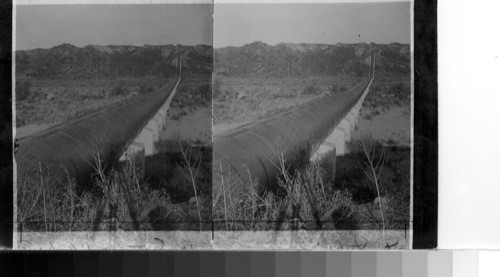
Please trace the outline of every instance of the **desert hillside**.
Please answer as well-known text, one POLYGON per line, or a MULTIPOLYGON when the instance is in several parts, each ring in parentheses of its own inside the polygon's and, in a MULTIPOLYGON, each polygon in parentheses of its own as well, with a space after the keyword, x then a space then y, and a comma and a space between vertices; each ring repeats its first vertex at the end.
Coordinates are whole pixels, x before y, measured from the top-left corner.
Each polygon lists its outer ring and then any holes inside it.
POLYGON ((148 93, 157 89, 176 76, 177 72, 177 58, 179 54, 183 57, 183 73, 184 77, 181 84, 181 91, 188 91, 186 97, 195 97, 190 94, 203 95, 209 89, 212 72, 213 56, 212 47, 207 45, 187 46, 180 45, 144 46, 110 46, 88 45, 84 47, 79 47, 69 44, 64 44, 48 49, 16 50, 16 107, 17 127, 28 125, 30 133, 34 123, 37 131, 41 123, 45 128, 53 124, 67 121, 87 114, 139 94, 148 93), (202 88, 194 87, 191 82, 202 88))
POLYGON ((188 73, 210 74, 212 69, 212 47, 205 45, 190 46, 174 45, 164 45, 158 46, 146 45, 141 47, 137 46, 106 46, 90 45, 79 47, 69 44, 63 44, 47 49, 20 50, 16 52, 16 71, 17 77, 32 77, 38 79, 55 79, 60 78, 77 80, 95 78, 98 72, 101 78, 140 77, 146 76, 169 77, 176 75, 177 62, 176 58, 179 52, 183 57, 183 72, 188 73))
POLYGON ((214 50, 214 66, 215 72, 221 75, 235 77, 251 76, 256 77, 291 77, 316 75, 329 76, 340 74, 363 76, 368 73, 369 61, 369 55, 371 51, 376 51, 379 71, 394 74, 410 74, 410 46, 406 44, 393 43, 389 44, 368 44, 364 43, 354 44, 339 43, 335 45, 319 44, 300 44, 280 43, 274 46, 259 41, 239 47, 225 47, 214 50))

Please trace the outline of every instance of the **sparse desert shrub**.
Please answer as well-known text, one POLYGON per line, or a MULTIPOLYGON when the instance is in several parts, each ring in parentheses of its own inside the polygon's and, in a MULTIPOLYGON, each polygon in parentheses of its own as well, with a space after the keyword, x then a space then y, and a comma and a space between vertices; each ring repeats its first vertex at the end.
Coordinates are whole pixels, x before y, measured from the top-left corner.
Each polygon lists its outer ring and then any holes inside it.
POLYGON ((402 229, 409 215, 409 179, 407 157, 400 154, 385 154, 381 144, 374 140, 371 148, 365 142, 364 149, 362 143, 358 144, 359 149, 353 145, 354 155, 350 162, 343 159, 342 164, 351 171, 335 180, 328 175, 323 165, 312 163, 295 170, 288 170, 283 161, 277 166, 281 168, 277 179, 278 189, 271 191, 262 189, 255 180, 246 184, 242 184, 238 176, 227 171, 223 174, 222 164, 214 165, 213 200, 212 210, 214 219, 221 222, 226 230, 235 230, 239 229, 252 230, 274 229, 279 230, 287 229, 344 230, 375 229, 402 229), (352 183, 358 183, 363 195, 354 196, 351 192, 352 183), (364 193, 369 196, 367 200, 356 204, 354 197, 363 197, 364 193), (398 182, 394 189, 388 189, 388 182, 398 182), (342 186, 337 183, 350 182, 342 186))
POLYGON ((187 201, 193 196, 203 194, 210 195, 211 183, 211 148, 203 146, 200 142, 181 140, 179 137, 174 139, 161 141, 155 144, 159 153, 147 158, 148 166, 145 173, 145 179, 150 183, 153 188, 158 188, 165 189, 174 203, 183 202, 187 201), (196 185, 197 190, 194 194, 192 182, 191 174, 192 172, 196 185), (193 171, 193 167, 197 168, 193 171), (192 171, 190 173, 190 166, 192 171))
POLYGON ((410 189, 409 183, 410 177, 410 150, 405 148, 397 147, 383 146, 382 142, 373 139, 368 135, 361 139, 352 141, 349 146, 351 153, 345 156, 338 162, 337 175, 337 187, 350 189, 354 202, 358 203, 356 213, 362 229, 402 229, 409 217, 410 189))
MULTIPOLYGON (((202 154, 200 150, 197 151, 188 146, 184 147, 181 144, 181 151, 184 163, 183 167, 187 169, 183 175, 186 179, 192 185, 193 193, 194 191, 195 203, 196 205, 200 231, 202 230, 202 219, 200 207, 201 204, 198 196, 199 192, 198 184, 197 180, 201 163, 202 162, 201 155, 202 154)), ((181 168, 180 166, 177 167, 181 168)))
POLYGON ((214 98, 218 98, 220 97, 222 93, 222 89, 223 83, 222 78, 219 76, 215 76, 213 80, 212 86, 212 90, 213 96, 214 98))
POLYGON ((259 101, 257 99, 253 99, 253 98, 248 100, 248 109, 252 111, 258 110, 260 102, 259 104, 259 101))
POLYGON ((396 95, 400 94, 403 90, 403 84, 401 83, 395 83, 397 84, 392 84, 389 88, 387 92, 389 94, 396 95))
MULTIPOLYGON (((145 174, 147 181, 151 183, 153 186, 158 187, 162 182, 162 180, 167 180, 172 178, 174 174, 175 165, 171 163, 168 156, 163 154, 153 156, 148 159, 148 165, 145 169, 145 174)), ((166 153, 165 151, 161 153, 166 153)))
POLYGON ((30 90, 32 85, 31 81, 27 80, 23 80, 19 81, 16 81, 16 100, 21 101, 26 100, 30 94, 30 90))
POLYGON ((243 226, 245 221, 248 221, 250 230, 255 229, 266 229, 267 226, 266 221, 272 221, 279 217, 278 203, 276 203, 277 197, 270 192, 266 192, 262 193, 259 189, 259 184, 256 182, 251 182, 247 184, 241 184, 235 175, 226 176, 222 174, 218 165, 213 164, 214 179, 212 193, 212 218, 217 221, 223 221, 223 226, 228 230, 237 229, 243 226), (235 222, 240 220, 241 223, 235 222))
POLYGON ((18 114, 20 113, 16 113, 16 123, 17 127, 20 127, 26 125, 26 119, 23 117, 18 114))
POLYGON ((106 174, 102 168, 98 167, 94 180, 95 187, 91 190, 82 190, 73 180, 63 181, 54 179, 51 174, 40 166, 40 170, 34 172, 31 176, 18 183, 17 192, 18 201, 16 207, 19 223, 22 223, 23 230, 46 231, 78 231, 101 230, 115 230, 119 229, 132 230, 159 228, 161 222, 167 221, 170 216, 169 212, 159 215, 155 212, 159 210, 168 211, 172 210, 169 196, 162 190, 152 190, 148 183, 141 181, 135 167, 129 162, 124 165, 123 171, 112 170, 106 174))
MULTIPOLYGON (((302 170, 296 171, 294 175, 285 176, 284 167, 281 171, 282 178, 278 178, 278 184, 286 193, 285 201, 286 209, 289 218, 297 218, 301 221, 305 222, 303 227, 307 229, 323 229, 327 225, 332 223, 335 225, 339 219, 334 216, 342 214, 341 221, 353 214, 354 208, 352 197, 347 191, 341 190, 332 190, 332 185, 325 178, 325 174, 322 168, 316 163, 311 163, 302 170)), ((351 218, 353 223, 356 221, 351 218)))
POLYGON ((210 100, 212 95, 211 90, 210 84, 205 84, 198 86, 198 87, 196 91, 196 95, 198 95, 204 100, 210 100))
POLYGON ((339 86, 336 84, 334 84, 330 87, 329 92, 332 94, 334 94, 339 92, 339 86))
MULTIPOLYGON (((364 166, 360 166, 364 173, 369 178, 376 190, 378 199, 381 199, 381 174, 384 169, 385 161, 385 152, 383 147, 371 137, 367 137, 360 140, 360 147, 365 156, 365 161, 364 166)), ((385 231, 385 225, 384 208, 382 205, 382 201, 379 201, 380 214, 382 222, 382 230, 385 231)))
POLYGON ((139 85, 139 94, 146 94, 154 91, 154 87, 150 85, 149 84, 148 82, 144 82, 139 85))
POLYGON ((113 88, 110 92, 110 95, 115 96, 127 95, 129 91, 128 88, 124 87, 123 84, 120 83, 120 84, 114 87, 113 88))
POLYGON ((302 94, 307 95, 313 95, 317 94, 318 90, 317 86, 316 86, 315 82, 313 82, 308 84, 307 84, 302 93, 302 94))
POLYGON ((184 110, 181 111, 171 116, 172 119, 175 120, 179 120, 183 117, 187 115, 187 112, 184 110))
POLYGON ((405 84, 401 82, 398 83, 394 84, 393 84, 388 88, 387 93, 389 95, 395 100, 392 100, 399 103, 397 104, 406 104, 406 105, 410 104, 411 95, 410 88, 409 84, 405 84))
POLYGON ((368 95, 366 100, 366 104, 370 107, 381 107, 384 109, 388 109, 393 106, 400 106, 404 105, 406 106, 410 105, 411 96, 410 89, 410 85, 406 83, 397 81, 399 82, 385 82, 375 83, 371 91, 368 95))
POLYGON ((98 216, 94 220, 94 230, 99 222, 110 223, 115 222, 121 226, 116 226, 111 225, 110 227, 120 227, 121 229, 132 230, 151 229, 151 223, 157 223, 161 220, 166 221, 169 217, 169 212, 162 216, 156 215, 152 220, 149 216, 155 213, 153 211, 160 209, 167 211, 171 209, 170 196, 163 190, 152 190, 147 182, 141 182, 137 171, 131 162, 127 162, 123 167, 123 172, 119 173, 114 171, 107 175, 99 174, 95 181, 102 193, 101 208, 98 212, 98 216))
POLYGON ((17 203, 16 207, 19 223, 23 223, 23 229, 51 231, 70 230, 80 230, 89 229, 98 204, 98 200, 90 196, 89 192, 78 194, 75 181, 70 180, 63 182, 54 179, 49 172, 44 170, 40 165, 40 170, 32 172, 35 173, 18 183, 17 190, 17 203))
POLYGON ((354 206, 348 192, 339 190, 333 191, 332 186, 324 177, 324 172, 318 164, 311 164, 302 169, 298 169, 293 172, 286 170, 282 162, 277 191, 261 191, 257 182, 253 181, 248 184, 238 183, 238 179, 233 176, 222 175, 216 164, 213 169, 215 175, 213 193, 213 215, 214 219, 223 221, 226 229, 230 230, 244 227, 242 222, 248 222, 246 227, 252 230, 273 229, 277 230, 284 229, 331 229, 336 228, 336 221, 350 219, 353 225, 357 221, 352 218, 354 213, 354 206))
POLYGON ((351 204, 342 205, 333 211, 332 216, 331 216, 334 226, 335 230, 355 230, 359 229, 359 222, 361 221, 356 212, 355 206, 351 204))

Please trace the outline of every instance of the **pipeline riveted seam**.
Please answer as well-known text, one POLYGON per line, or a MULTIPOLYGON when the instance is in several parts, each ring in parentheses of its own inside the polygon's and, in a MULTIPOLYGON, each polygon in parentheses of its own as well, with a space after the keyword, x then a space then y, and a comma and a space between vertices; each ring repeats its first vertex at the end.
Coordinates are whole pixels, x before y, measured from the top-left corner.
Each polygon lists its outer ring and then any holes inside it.
MULTIPOLYGON (((276 145, 273 145, 273 143, 265 138, 263 133, 259 133, 254 130, 249 130, 248 134, 250 135, 245 139, 238 139, 238 141, 243 143, 247 145, 248 146, 247 148, 251 150, 254 154, 260 157, 260 155, 264 156, 265 157, 271 162, 272 159, 266 156, 269 153, 265 153, 261 151, 260 152, 258 148, 254 146, 259 144, 254 140, 261 140, 269 149, 274 150, 279 150, 280 149, 276 149, 276 145), (254 145, 250 146, 249 142, 247 141, 251 141, 254 145)), ((272 137, 272 134, 268 136, 272 137)))
MULTIPOLYGON (((57 146, 60 146, 57 149, 63 153, 66 157, 66 159, 70 161, 76 173, 77 173, 77 177, 79 178, 78 170, 70 155, 68 155, 67 151, 62 147, 61 147, 58 142, 57 146)), ((64 133, 62 132, 60 133, 63 137, 64 135, 68 136, 64 133)), ((51 145, 52 144, 46 143, 47 145, 51 145)))
MULTIPOLYGON (((246 148, 247 149, 255 155, 256 154, 258 155, 254 148, 256 147, 252 146, 245 141, 240 139, 232 138, 233 137, 229 138, 224 138, 227 140, 232 141, 237 145, 241 145, 243 144, 246 148)), ((237 173, 240 180, 243 180, 239 170, 236 170, 236 166, 228 159, 222 156, 222 154, 218 153, 215 150, 214 153, 215 154, 219 157, 222 157, 237 173)), ((249 166, 246 164, 241 164, 242 167, 249 166)), ((252 179, 252 177, 250 174, 250 179, 252 179)))
MULTIPOLYGON (((77 145, 81 148, 79 149, 85 149, 85 145, 81 145, 81 143, 79 143, 79 140, 74 139, 73 136, 70 135, 64 132, 60 132, 62 133, 60 134, 65 136, 69 139, 73 141, 77 145)), ((87 160, 87 159, 80 151, 76 151, 77 153, 80 157, 84 161, 90 165, 92 165, 92 161, 87 160)), ((74 160, 70 158, 71 162, 72 161, 73 165, 75 165, 73 161, 72 160, 74 160)), ((87 149, 91 155, 94 154, 87 149)), ((75 168, 75 171, 78 172, 77 168, 75 168)))
MULTIPOLYGON (((56 147, 66 140, 74 143, 77 138, 73 136, 79 134, 84 137, 87 143, 91 143, 94 136, 88 134, 89 128, 95 125, 99 129, 102 125, 97 122, 103 118, 107 119, 114 114, 124 111, 125 104, 122 102, 111 106, 70 121, 58 124, 47 129, 18 140, 19 146, 18 151, 15 157, 20 163, 18 168, 21 172, 25 169, 24 165, 28 157, 32 157, 42 163, 44 160, 54 165, 64 165, 75 168, 76 164, 72 157, 68 155, 68 151, 72 148, 56 147), (37 148, 36 156, 32 154, 31 146, 37 148), (54 143, 50 142, 53 135, 54 143), (75 128, 71 132, 69 128, 75 128), (52 154, 49 149, 53 148, 52 154)), ((153 94, 142 97, 126 99, 125 102, 129 105, 137 104, 146 107, 152 107, 155 112, 161 107, 161 103, 156 103, 159 99, 163 100, 170 94, 164 95, 160 93, 153 94)), ((170 82, 161 88, 173 88, 173 82, 170 82)), ((119 129, 114 128, 110 130, 112 134, 119 134, 119 129)), ((148 113, 139 113, 140 118, 146 115, 154 116, 148 113)), ((119 114, 122 123, 126 117, 119 114)), ((82 155, 81 151, 76 151, 75 155, 82 155)), ((78 143, 75 147, 81 148, 82 144, 78 143)), ((76 177, 79 177, 78 171, 75 170, 76 177)), ((85 164, 85 159, 78 159, 85 164)), ((180 79, 177 79, 178 84, 180 79)))
MULTIPOLYGON (((33 137, 32 140, 37 141, 37 142, 45 147, 54 149, 55 153, 56 152, 61 149, 59 149, 55 146, 44 141, 44 140, 37 137, 33 137)), ((30 156, 34 157, 39 163, 41 163, 40 158, 30 153, 29 149, 26 149, 24 155, 22 155, 19 163, 18 170, 19 172, 20 167, 25 163, 24 160, 25 157, 29 155, 30 156)), ((30 172, 26 171, 25 170, 25 174, 24 178, 30 172)), ((63 164, 59 164, 55 163, 60 167, 64 165, 63 164)), ((29 161, 27 162, 31 165, 33 161, 29 161)))
MULTIPOLYGON (((235 130, 224 132, 217 137, 220 137, 237 141, 236 146, 248 145, 247 141, 244 134, 259 133, 256 131, 264 132, 264 134, 256 137, 271 139, 281 128, 273 125, 280 125, 271 123, 276 120, 283 120, 286 122, 292 122, 297 120, 295 113, 299 111, 305 112, 310 118, 304 121, 305 123, 319 120, 322 122, 326 120, 330 117, 335 117, 332 127, 327 129, 333 129, 340 123, 340 118, 344 118, 352 108, 359 100, 372 82, 373 76, 369 79, 366 79, 357 84, 352 88, 344 93, 332 95, 327 98, 325 97, 320 100, 310 102, 296 109, 289 110, 280 114, 274 115, 266 119, 246 124, 239 127, 235 130), (324 104, 325 100, 333 104, 335 111, 326 112, 318 117, 310 113, 312 109, 320 109, 329 106, 324 104), (260 130, 259 126, 265 126, 269 124, 268 129, 260 130), (338 99, 342 104, 335 104, 338 99), (241 136, 242 140, 236 139, 241 136)), ((265 174, 269 179, 269 173, 261 158, 262 151, 266 151, 267 146, 263 146, 257 149, 253 147, 247 147, 245 159, 252 159, 257 158, 264 171, 259 170, 253 173, 260 174, 265 174)), ((302 149, 299 145, 295 145, 289 154, 293 155, 298 150, 302 149)), ((314 131, 314 136, 318 136, 328 135, 329 132, 319 132, 314 131)), ((214 138, 214 146, 221 142, 214 138)), ((235 156, 237 160, 242 159, 235 156)))

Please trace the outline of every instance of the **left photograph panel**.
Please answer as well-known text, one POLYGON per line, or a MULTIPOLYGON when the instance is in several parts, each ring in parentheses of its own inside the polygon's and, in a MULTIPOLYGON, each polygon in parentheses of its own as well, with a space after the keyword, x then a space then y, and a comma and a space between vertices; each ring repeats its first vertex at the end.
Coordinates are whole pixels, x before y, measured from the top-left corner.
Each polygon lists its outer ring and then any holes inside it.
POLYGON ((15 6, 13 27, 14 51, 13 122, 15 138, 14 194, 15 198, 15 248, 22 249, 205 249, 210 247, 211 231, 212 136, 211 87, 213 58, 212 37, 212 7, 210 3, 200 4, 26 5, 15 6))

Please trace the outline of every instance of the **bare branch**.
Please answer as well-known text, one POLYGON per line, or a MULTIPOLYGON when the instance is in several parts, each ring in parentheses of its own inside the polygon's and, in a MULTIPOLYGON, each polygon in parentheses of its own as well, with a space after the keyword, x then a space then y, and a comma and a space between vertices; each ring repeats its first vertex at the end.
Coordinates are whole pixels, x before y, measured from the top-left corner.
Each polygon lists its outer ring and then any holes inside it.
POLYGON ((192 152, 189 148, 189 146, 186 146, 186 151, 180 142, 180 146, 181 152, 187 167, 190 175, 186 178, 191 181, 193 188, 196 200, 196 203, 199 221, 200 227, 200 232, 202 229, 202 221, 200 209, 199 205, 199 201, 197 192, 196 183, 196 179, 199 168, 199 163, 198 161, 200 157, 199 153, 194 163, 192 165, 191 162, 192 152), (194 166, 195 168, 197 163, 196 174, 192 171, 194 166), (187 156, 186 152, 188 152, 187 156))
POLYGON ((375 164, 376 154, 376 146, 374 141, 370 138, 363 138, 361 142, 364 154, 367 159, 367 164, 369 167, 370 173, 362 167, 362 169, 366 176, 374 183, 379 201, 379 205, 382 221, 382 229, 385 233, 385 221, 380 192, 380 176, 382 172, 384 165, 384 155, 383 148, 381 153, 377 162, 375 164))

